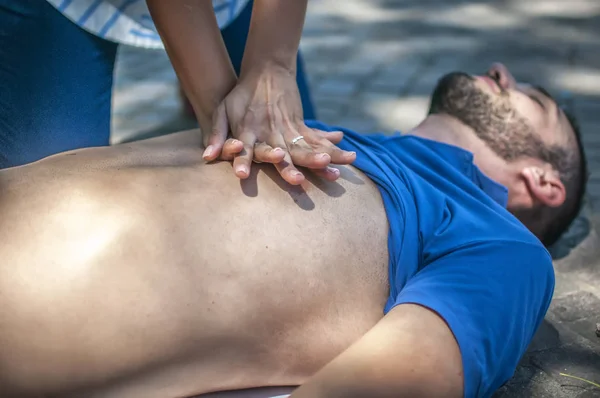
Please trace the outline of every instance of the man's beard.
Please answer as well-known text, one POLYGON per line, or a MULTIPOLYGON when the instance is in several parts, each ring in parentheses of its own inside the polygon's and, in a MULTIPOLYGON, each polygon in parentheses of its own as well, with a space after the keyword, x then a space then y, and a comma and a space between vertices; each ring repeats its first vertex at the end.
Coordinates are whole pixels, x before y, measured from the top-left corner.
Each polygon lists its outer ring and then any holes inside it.
POLYGON ((464 73, 458 72, 453 72, 442 77, 433 91, 429 114, 446 114, 454 117, 473 130, 477 136, 481 139, 499 156, 507 161, 514 160, 525 156, 543 159, 547 156, 547 148, 530 126, 511 106, 507 96, 501 94, 495 99, 476 86, 474 78, 464 73))

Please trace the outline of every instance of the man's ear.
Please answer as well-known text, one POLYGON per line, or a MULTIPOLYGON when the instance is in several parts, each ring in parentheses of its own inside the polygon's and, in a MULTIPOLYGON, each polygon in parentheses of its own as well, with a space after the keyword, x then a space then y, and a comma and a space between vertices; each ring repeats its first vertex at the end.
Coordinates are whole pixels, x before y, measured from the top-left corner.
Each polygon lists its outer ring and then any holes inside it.
POLYGON ((536 166, 531 166, 523 168, 520 175, 524 180, 526 185, 534 200, 540 202, 544 205, 550 207, 558 207, 562 205, 566 198, 566 189, 557 172, 552 169, 547 169, 536 166))

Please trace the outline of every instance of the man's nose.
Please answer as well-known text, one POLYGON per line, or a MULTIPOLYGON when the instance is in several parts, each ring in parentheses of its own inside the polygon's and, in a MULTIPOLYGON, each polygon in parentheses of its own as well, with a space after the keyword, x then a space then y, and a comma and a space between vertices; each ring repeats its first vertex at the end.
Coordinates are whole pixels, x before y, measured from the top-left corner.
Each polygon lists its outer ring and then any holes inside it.
POLYGON ((515 79, 509 71, 507 67, 500 63, 494 63, 488 70, 487 74, 498 82, 500 86, 504 90, 515 87, 517 83, 515 79))

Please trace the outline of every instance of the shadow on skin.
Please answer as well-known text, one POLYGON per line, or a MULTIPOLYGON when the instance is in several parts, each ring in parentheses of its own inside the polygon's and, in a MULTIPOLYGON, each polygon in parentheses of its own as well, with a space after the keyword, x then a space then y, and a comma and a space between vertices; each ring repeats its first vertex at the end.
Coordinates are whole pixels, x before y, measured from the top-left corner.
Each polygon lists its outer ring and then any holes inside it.
POLYGON ((244 194, 249 197, 258 197, 258 188, 257 181, 258 173, 262 172, 266 175, 283 191, 289 194, 293 201, 302 209, 308 211, 315 209, 315 204, 308 194, 302 186, 296 186, 289 184, 282 179, 273 165, 260 165, 254 164, 251 168, 250 174, 248 178, 240 181, 240 186, 244 194))
POLYGON ((349 168, 344 166, 338 166, 332 165, 331 167, 337 168, 340 172, 340 179, 342 179, 350 183, 357 185, 364 185, 365 183, 363 179, 355 173, 349 168))
POLYGON ((193 397, 190 398, 274 398, 285 397, 292 393, 295 387, 265 387, 234 391, 228 391, 211 393, 193 397))
MULTIPOLYGON (((249 197, 258 197, 258 186, 257 181, 258 175, 261 171, 268 177, 283 191, 289 194, 293 201, 303 210, 309 211, 315 209, 315 204, 306 189, 309 184, 320 190, 325 194, 333 198, 339 198, 345 194, 346 190, 343 186, 336 182, 329 182, 315 175, 308 169, 303 170, 307 181, 299 186, 291 185, 283 180, 275 168, 269 164, 258 165, 254 163, 248 178, 244 180, 240 180, 240 186, 243 193, 249 197)), ((340 178, 356 185, 363 185, 364 181, 347 167, 339 166, 340 174, 340 178)))
POLYGON ((330 182, 323 179, 317 176, 307 169, 303 170, 306 180, 306 181, 329 196, 335 198, 341 197, 342 195, 346 193, 346 189, 337 182, 330 182))

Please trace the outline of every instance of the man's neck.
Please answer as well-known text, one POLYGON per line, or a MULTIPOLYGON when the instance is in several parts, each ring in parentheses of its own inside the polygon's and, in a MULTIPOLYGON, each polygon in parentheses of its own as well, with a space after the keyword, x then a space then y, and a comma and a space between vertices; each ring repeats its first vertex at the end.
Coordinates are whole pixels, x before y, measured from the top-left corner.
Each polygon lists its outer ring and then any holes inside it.
POLYGON ((434 114, 426 117, 419 125, 409 132, 409 134, 441 142, 460 147, 470 152, 475 153, 481 151, 484 147, 489 150, 485 145, 482 140, 478 139, 473 131, 455 118, 444 114, 434 114))
POLYGON ((428 116, 416 127, 408 133, 408 134, 460 147, 470 152, 474 155, 474 164, 486 175, 504 186, 508 186, 511 181, 509 181, 509 165, 486 145, 484 141, 479 138, 472 129, 453 117, 445 114, 436 114, 428 116))

